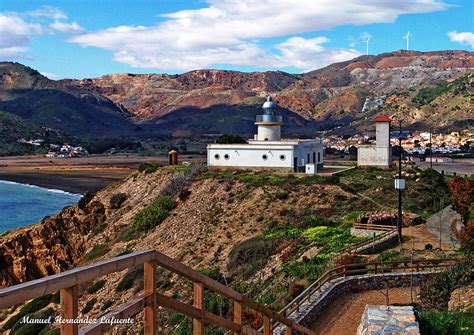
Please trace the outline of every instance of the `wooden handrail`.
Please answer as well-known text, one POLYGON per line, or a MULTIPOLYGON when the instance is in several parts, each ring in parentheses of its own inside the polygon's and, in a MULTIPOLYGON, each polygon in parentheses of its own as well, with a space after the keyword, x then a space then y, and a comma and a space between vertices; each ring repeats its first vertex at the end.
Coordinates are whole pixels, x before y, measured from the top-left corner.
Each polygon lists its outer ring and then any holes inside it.
MULTIPOLYGON (((61 310, 63 318, 77 318, 78 296, 77 292, 79 286, 90 282, 103 275, 124 270, 137 265, 144 265, 144 295, 121 305, 116 309, 108 313, 105 317, 125 318, 133 316, 144 310, 144 334, 156 334, 156 306, 160 305, 193 318, 193 335, 203 334, 204 323, 208 323, 222 327, 237 334, 261 334, 242 323, 241 316, 243 307, 251 309, 262 314, 267 325, 264 329, 264 333, 271 331, 272 322, 277 322, 286 326, 289 333, 296 331, 302 334, 314 335, 314 332, 294 322, 283 315, 257 302, 157 251, 147 250, 114 258, 61 273, 9 287, 0 290, 0 309, 12 306, 49 293, 61 292, 61 310), (159 266, 194 282, 194 306, 188 305, 156 292, 156 266, 159 266), (235 320, 229 320, 205 310, 203 303, 204 288, 231 299, 240 311, 234 311, 235 320)), ((100 334, 107 330, 111 326, 103 323, 97 323, 83 327, 79 330, 77 324, 70 324, 66 327, 61 327, 61 334, 79 334, 83 335, 100 334)))
MULTIPOLYGON (((407 270, 409 269, 419 271, 420 267, 424 270, 429 269, 435 269, 445 267, 452 264, 456 261, 459 261, 459 258, 441 258, 439 259, 418 259, 416 260, 406 259, 395 261, 375 262, 348 264, 333 268, 325 272, 315 281, 310 285, 299 295, 295 298, 282 309, 278 312, 282 315, 288 316, 293 312, 299 309, 300 306, 325 284, 335 279, 360 274, 377 274, 386 272, 390 272, 394 270, 407 270), (353 269, 362 267, 364 269, 353 269)), ((273 327, 276 327, 280 322, 276 322, 273 327)))

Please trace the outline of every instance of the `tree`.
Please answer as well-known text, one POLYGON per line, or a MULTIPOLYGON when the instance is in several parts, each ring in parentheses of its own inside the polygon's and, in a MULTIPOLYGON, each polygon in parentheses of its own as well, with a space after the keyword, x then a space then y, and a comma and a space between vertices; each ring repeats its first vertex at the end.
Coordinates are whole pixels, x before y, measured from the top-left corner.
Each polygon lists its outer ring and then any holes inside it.
POLYGON ((452 194, 453 206, 456 211, 460 214, 464 223, 467 223, 470 213, 470 207, 472 206, 474 197, 474 177, 472 176, 468 178, 455 177, 450 180, 448 184, 452 194))
POLYGON ((216 141, 216 143, 221 144, 243 144, 248 142, 242 137, 238 135, 230 134, 222 134, 216 141))

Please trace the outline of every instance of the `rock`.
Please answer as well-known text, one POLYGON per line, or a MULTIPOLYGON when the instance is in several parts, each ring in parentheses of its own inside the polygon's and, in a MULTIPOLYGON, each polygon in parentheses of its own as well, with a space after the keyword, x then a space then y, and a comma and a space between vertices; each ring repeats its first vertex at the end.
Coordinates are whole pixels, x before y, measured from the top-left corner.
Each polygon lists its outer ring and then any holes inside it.
POLYGON ((420 333, 418 322, 417 323, 412 306, 380 306, 366 305, 360 324, 357 330, 357 335, 419 335, 420 333))
POLYGON ((459 309, 466 310, 474 306, 474 286, 468 286, 466 287, 458 288, 451 293, 451 297, 448 303, 448 309, 459 309))

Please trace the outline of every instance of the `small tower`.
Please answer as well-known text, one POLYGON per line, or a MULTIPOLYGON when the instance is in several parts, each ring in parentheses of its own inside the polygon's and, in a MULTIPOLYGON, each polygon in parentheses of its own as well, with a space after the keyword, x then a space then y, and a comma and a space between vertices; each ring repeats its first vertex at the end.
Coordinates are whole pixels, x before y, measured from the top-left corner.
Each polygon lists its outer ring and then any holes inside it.
POLYGON ((376 147, 380 147, 387 148, 390 146, 390 126, 391 118, 386 115, 381 114, 375 118, 374 117, 374 122, 376 122, 376 147))
POLYGON ((281 141, 281 127, 283 124, 281 116, 277 115, 276 111, 277 105, 272 99, 271 96, 268 96, 266 101, 262 107, 263 111, 263 115, 257 115, 256 118, 256 123, 254 123, 258 126, 257 141, 281 141))

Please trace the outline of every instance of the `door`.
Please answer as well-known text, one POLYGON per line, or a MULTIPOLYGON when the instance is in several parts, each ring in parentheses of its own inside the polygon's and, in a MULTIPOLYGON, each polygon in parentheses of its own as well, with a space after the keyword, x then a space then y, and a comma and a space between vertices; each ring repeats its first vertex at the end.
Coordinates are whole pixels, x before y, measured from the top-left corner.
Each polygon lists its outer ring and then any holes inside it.
POLYGON ((298 170, 298 158, 296 157, 294 157, 294 172, 297 172, 298 170))

